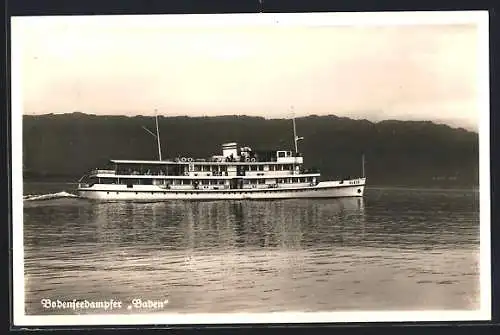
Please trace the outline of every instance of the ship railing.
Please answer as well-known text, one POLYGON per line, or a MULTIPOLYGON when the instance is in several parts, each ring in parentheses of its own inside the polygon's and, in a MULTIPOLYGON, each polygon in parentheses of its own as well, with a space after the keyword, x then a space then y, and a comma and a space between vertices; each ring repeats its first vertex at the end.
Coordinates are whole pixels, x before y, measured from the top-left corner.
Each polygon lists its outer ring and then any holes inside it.
POLYGON ((105 169, 95 169, 90 172, 91 175, 102 174, 115 174, 115 170, 105 169))
POLYGON ((147 172, 136 171, 118 170, 116 173, 116 174, 121 175, 135 175, 142 176, 146 175, 163 176, 167 175, 165 172, 161 171, 155 171, 151 172, 145 171, 147 172))
MULTIPOLYGON (((168 174, 163 171, 142 172, 138 171, 129 171, 119 170, 115 173, 113 170, 113 174, 122 175, 146 176, 189 176, 191 172, 199 175, 214 176, 227 176, 229 175, 227 171, 191 171, 178 174, 168 174)), ((244 175, 243 173, 240 175, 244 175)))

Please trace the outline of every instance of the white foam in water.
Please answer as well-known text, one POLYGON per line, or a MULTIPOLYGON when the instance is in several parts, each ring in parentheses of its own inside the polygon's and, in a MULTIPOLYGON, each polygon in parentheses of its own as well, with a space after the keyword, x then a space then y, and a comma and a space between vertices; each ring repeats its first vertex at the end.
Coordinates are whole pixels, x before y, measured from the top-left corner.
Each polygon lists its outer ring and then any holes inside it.
POLYGON ((47 200, 61 198, 74 198, 79 196, 63 191, 62 192, 52 193, 47 194, 29 195, 25 195, 23 196, 23 200, 27 201, 42 200, 47 200))

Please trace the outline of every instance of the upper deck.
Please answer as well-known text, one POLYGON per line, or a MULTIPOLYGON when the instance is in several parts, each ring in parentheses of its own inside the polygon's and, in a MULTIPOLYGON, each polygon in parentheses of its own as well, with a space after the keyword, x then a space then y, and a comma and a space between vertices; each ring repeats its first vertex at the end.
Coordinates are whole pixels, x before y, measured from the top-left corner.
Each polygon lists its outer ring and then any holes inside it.
POLYGON ((180 165, 184 164, 201 165, 219 165, 224 166, 233 165, 253 165, 286 164, 293 164, 298 165, 303 164, 303 158, 301 154, 285 150, 263 151, 254 151, 249 147, 238 147, 236 142, 228 143, 222 145, 222 155, 214 155, 208 158, 195 158, 187 156, 178 157, 174 159, 162 160, 111 160, 111 163, 120 165, 124 164, 131 165, 180 165))
POLYGON ((90 172, 90 176, 103 177, 118 176, 122 177, 131 176, 162 176, 159 178, 168 178, 176 176, 198 178, 203 177, 220 178, 242 177, 253 178, 257 177, 268 178, 291 175, 319 174, 318 169, 303 169, 303 158, 300 154, 285 150, 265 151, 254 151, 248 147, 238 148, 235 142, 222 145, 222 155, 216 155, 205 159, 186 157, 177 157, 176 159, 156 160, 109 160, 113 166, 109 166, 105 169, 96 169, 90 172))
POLYGON ((290 164, 303 164, 303 157, 294 157, 290 158, 281 159, 276 161, 225 161, 203 160, 194 160, 190 161, 186 157, 186 161, 176 160, 161 160, 163 161, 155 160, 110 160, 111 163, 120 165, 124 164, 131 165, 188 165, 192 164, 195 165, 208 165, 231 166, 258 165, 267 165, 290 164))

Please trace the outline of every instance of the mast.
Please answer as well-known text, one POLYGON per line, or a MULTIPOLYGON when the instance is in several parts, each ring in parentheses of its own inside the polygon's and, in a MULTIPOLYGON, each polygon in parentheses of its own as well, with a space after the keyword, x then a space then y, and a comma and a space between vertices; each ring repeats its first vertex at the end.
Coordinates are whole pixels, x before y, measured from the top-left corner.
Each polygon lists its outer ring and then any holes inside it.
POLYGON ((362 157, 362 178, 365 178, 365 156, 363 152, 362 157))
POLYGON ((297 136, 296 131, 295 114, 292 105, 292 109, 293 117, 292 115, 293 123, 294 140, 295 153, 297 154, 298 153, 297 136))
POLYGON ((294 140, 295 154, 298 154, 298 141, 303 139, 303 137, 301 137, 297 136, 296 128, 295 115, 294 108, 293 106, 291 107, 292 111, 293 129, 294 136, 294 140))
POLYGON ((162 160, 161 147, 160 136, 158 122, 158 118, 157 111, 155 108, 155 112, 156 128, 156 134, 158 149, 159 160, 161 161, 162 160))

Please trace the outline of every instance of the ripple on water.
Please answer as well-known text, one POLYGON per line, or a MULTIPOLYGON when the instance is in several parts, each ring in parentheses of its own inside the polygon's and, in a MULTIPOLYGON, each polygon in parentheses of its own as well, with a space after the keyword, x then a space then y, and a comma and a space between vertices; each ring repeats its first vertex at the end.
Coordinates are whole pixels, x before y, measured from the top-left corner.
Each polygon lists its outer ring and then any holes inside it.
POLYGON ((109 297, 126 300, 139 296, 152 299, 169 296, 168 310, 179 312, 290 311, 440 309, 473 309, 478 307, 479 280, 478 269, 479 223, 476 198, 465 193, 419 191, 415 193, 385 190, 360 199, 213 202, 121 203, 97 203, 71 199, 57 199, 25 205, 25 221, 24 225, 27 314, 46 313, 37 302, 44 297, 69 297, 87 299, 109 297))

